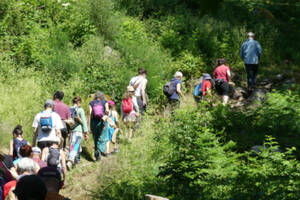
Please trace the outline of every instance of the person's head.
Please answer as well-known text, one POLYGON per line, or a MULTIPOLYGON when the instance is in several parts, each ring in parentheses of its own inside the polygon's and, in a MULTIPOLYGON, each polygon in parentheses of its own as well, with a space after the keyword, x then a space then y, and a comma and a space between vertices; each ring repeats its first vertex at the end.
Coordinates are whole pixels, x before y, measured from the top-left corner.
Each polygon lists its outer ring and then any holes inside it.
POLYGON ((224 58, 219 58, 216 60, 216 64, 217 66, 226 65, 227 62, 226 61, 224 58))
POLYGON ((45 184, 39 176, 35 175, 26 175, 28 176, 23 176, 17 183, 16 187, 14 190, 15 195, 18 197, 18 200, 44 200, 46 196, 47 192, 47 189, 45 184))
POLYGON ((138 74, 142 76, 146 77, 147 73, 147 70, 143 69, 144 68, 139 68, 138 70, 138 74))
POLYGON ((33 147, 32 150, 32 158, 39 158, 40 160, 41 156, 41 149, 38 147, 33 147))
POLYGON ((45 110, 48 109, 53 109, 54 104, 53 100, 49 99, 48 98, 45 102, 44 106, 45 110))
POLYGON ((32 147, 30 145, 26 144, 24 145, 22 145, 19 150, 19 153, 22 157, 23 158, 27 157, 31 157, 32 153, 32 147))
POLYGON ((61 91, 56 91, 53 96, 53 100, 57 100, 61 101, 64 97, 64 93, 61 91))
POLYGON ((17 171, 18 175, 25 175, 34 174, 36 169, 36 164, 34 160, 30 158, 22 158, 17 164, 17 171))
POLYGON ((73 105, 75 105, 80 106, 82 101, 81 97, 79 96, 75 96, 72 101, 73 105))
POLYGON ((104 93, 100 91, 97 91, 95 94, 95 100, 104 100, 105 98, 104 93))
POLYGON ((250 40, 250 38, 254 39, 255 35, 253 32, 249 32, 247 35, 250 40))
POLYGON ((183 76, 182 72, 178 71, 174 74, 174 78, 180 79, 181 80, 183 76))
POLYGON ((205 73, 204 75, 203 73, 203 80, 210 80, 211 82, 212 79, 210 75, 210 74, 205 73))
POLYGON ((62 188, 63 184, 63 183, 60 172, 55 168, 53 167, 44 167, 39 170, 38 175, 44 182, 48 191, 54 192, 58 193, 61 188, 62 188))
POLYGON ((113 110, 115 109, 115 102, 111 100, 109 102, 108 100, 109 108, 113 110))
POLYGON ((13 133, 14 138, 15 137, 19 137, 23 135, 23 133, 22 126, 20 125, 18 125, 14 128, 13 133))

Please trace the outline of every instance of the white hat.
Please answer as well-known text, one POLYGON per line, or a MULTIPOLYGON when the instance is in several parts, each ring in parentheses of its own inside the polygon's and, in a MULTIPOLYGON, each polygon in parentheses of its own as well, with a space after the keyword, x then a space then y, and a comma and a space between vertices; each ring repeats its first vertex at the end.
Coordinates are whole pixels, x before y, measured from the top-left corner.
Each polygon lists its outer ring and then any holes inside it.
POLYGON ((131 86, 127 86, 127 91, 130 92, 134 92, 135 91, 133 87, 131 86))
POLYGON ((256 35, 252 32, 250 32, 246 35, 248 35, 248 37, 254 37, 256 35))
POLYGON ((33 147, 32 150, 33 153, 36 154, 40 154, 41 153, 41 149, 38 147, 33 147))

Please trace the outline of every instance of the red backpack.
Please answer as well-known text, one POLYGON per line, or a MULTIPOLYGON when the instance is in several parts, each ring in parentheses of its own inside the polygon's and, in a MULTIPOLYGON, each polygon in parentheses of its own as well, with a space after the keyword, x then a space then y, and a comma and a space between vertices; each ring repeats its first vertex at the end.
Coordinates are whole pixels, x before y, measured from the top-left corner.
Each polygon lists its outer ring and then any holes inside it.
POLYGON ((127 98, 129 99, 123 99, 122 101, 122 105, 123 113, 129 114, 133 109, 133 107, 132 98, 127 98))

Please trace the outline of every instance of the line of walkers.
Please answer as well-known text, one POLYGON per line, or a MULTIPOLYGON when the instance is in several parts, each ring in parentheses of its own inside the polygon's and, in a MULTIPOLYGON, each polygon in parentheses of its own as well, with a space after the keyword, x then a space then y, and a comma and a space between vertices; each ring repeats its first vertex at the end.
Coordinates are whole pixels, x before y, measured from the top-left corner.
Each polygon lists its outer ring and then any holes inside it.
MULTIPOLYGON (((223 105, 227 105, 229 98, 229 94, 235 84, 231 80, 232 75, 231 70, 229 66, 224 58, 219 58, 216 62, 216 67, 213 73, 213 78, 207 73, 200 77, 198 82, 195 87, 193 91, 193 96, 197 102, 206 97, 211 95, 212 86, 214 86, 216 90, 217 94, 221 95, 222 99, 223 105)), ((248 39, 242 45, 240 51, 240 55, 244 62, 247 75, 247 79, 248 89, 251 93, 255 88, 257 79, 258 67, 260 60, 262 49, 259 43, 255 39, 254 41, 255 34, 251 32, 247 33, 248 39)), ((182 86, 182 80, 183 74, 179 71, 175 73, 173 80, 172 78, 163 88, 163 91, 167 98, 171 109, 175 107, 179 104, 181 97, 184 101, 184 97, 181 90, 182 86)))
MULTIPOLYGON (((39 179, 46 185, 48 193, 42 194, 36 194, 41 197, 47 195, 46 199, 65 199, 58 194, 60 188, 66 185, 66 179, 67 169, 71 169, 73 165, 80 162, 81 143, 83 139, 87 139, 89 134, 92 133, 94 144, 94 155, 96 160, 100 160, 102 156, 108 156, 119 151, 117 138, 120 128, 119 114, 116 110, 115 102, 111 100, 107 101, 103 92, 97 91, 94 96, 94 100, 89 103, 88 118, 85 116, 85 112, 81 106, 82 100, 79 96, 73 98, 71 107, 67 106, 63 101, 64 95, 63 91, 58 91, 53 94, 53 99, 47 99, 44 104, 44 109, 35 115, 32 127, 34 127, 32 145, 23 137, 23 130, 21 125, 17 125, 12 132, 13 137, 11 141, 8 155, 1 153, 0 161, 0 200, 9 199, 13 199, 17 196, 22 199, 19 195, 30 195, 32 195, 19 188, 28 188, 31 186, 24 184, 39 179), (68 137, 69 139, 69 148, 66 148, 68 137), (50 179, 45 180, 45 177, 50 179)), ((146 69, 138 68, 138 75, 131 79, 122 100, 121 109, 123 117, 123 121, 127 128, 126 135, 130 141, 137 123, 141 121, 141 117, 146 109, 147 103, 146 87, 147 85, 147 73, 146 69)), ((41 192, 45 189, 43 184, 40 184, 41 192)))

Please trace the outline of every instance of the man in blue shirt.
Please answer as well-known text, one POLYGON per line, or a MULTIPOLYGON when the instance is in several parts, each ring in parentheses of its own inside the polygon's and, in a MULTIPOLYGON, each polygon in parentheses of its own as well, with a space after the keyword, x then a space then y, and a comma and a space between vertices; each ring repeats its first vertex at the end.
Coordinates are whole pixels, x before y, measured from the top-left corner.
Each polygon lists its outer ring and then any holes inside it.
POLYGON ((254 41, 255 34, 251 32, 249 32, 248 35, 248 40, 244 42, 242 46, 241 45, 240 55, 244 62, 246 69, 247 75, 248 87, 249 89, 253 89, 255 86, 257 78, 258 68, 259 63, 262 51, 261 45, 255 39, 254 41))

